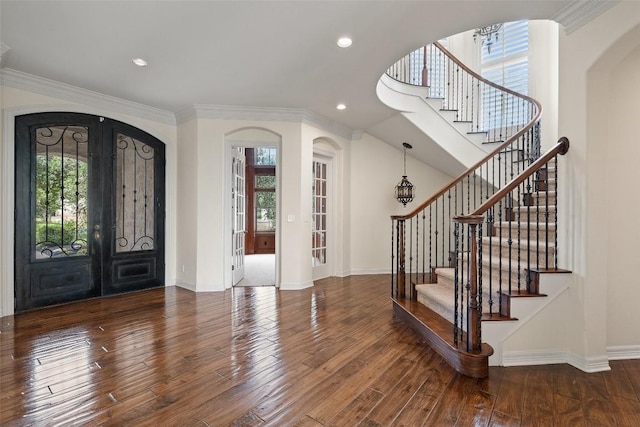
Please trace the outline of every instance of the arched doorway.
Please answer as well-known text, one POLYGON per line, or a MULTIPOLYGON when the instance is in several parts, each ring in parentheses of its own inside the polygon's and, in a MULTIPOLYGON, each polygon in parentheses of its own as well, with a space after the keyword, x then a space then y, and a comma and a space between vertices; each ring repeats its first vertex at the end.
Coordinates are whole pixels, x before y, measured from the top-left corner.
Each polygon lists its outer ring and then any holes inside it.
POLYGON ((15 132, 15 310, 19 311, 92 297, 115 294, 164 285, 165 147, 161 141, 135 127, 107 118, 79 113, 39 113, 15 117, 15 132))

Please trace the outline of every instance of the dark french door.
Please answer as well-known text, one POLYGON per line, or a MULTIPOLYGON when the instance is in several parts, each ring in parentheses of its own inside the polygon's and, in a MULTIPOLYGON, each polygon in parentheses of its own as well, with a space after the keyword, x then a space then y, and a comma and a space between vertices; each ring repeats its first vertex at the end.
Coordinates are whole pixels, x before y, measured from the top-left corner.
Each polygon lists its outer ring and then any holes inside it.
POLYGON ((162 286, 164 282, 165 151, 163 143, 147 133, 121 122, 97 116, 73 113, 41 113, 15 117, 15 310, 19 311, 88 298, 162 286))

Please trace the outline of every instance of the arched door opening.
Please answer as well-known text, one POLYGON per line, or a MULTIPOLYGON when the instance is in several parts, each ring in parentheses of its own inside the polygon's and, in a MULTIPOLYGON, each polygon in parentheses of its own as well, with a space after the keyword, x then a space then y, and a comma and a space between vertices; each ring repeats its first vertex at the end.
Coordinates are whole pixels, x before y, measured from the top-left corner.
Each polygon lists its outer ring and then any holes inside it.
POLYGON ((39 307, 99 296, 128 292, 164 285, 165 148, 162 142, 139 129, 118 121, 92 115, 73 113, 39 113, 15 117, 15 226, 14 283, 16 312, 39 307))

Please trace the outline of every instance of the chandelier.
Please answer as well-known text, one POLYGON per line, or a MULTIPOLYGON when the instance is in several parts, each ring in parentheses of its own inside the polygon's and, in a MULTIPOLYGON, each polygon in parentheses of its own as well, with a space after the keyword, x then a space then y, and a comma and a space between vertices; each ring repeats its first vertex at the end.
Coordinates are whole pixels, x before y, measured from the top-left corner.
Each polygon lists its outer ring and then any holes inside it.
POLYGON ((395 190, 395 198, 401 203, 405 206, 413 200, 414 196, 414 188, 415 188, 407 178, 406 169, 406 150, 413 147, 409 144, 405 142, 403 143, 404 151, 404 173, 400 182, 396 185, 395 190))
POLYGON ((503 24, 499 23, 500 24, 494 24, 480 28, 475 30, 474 35, 473 33, 474 42, 477 42, 478 37, 480 37, 482 44, 487 46, 487 51, 490 55, 491 51, 491 47, 494 41, 498 41, 499 32, 503 24))

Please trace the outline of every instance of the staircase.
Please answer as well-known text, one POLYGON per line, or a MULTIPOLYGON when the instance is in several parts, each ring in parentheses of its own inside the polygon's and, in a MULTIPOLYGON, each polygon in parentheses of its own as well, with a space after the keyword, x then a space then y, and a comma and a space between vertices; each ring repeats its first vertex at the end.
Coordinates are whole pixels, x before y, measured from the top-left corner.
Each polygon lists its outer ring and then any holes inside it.
MULTIPOLYGON (((460 373, 474 377, 487 377, 490 357, 496 352, 498 359, 495 364, 501 364, 502 342, 521 326, 519 318, 530 320, 546 305, 546 276, 567 272, 557 268, 557 156, 567 153, 569 141, 564 137, 546 153, 540 154, 539 128, 540 106, 531 99, 499 87, 474 74, 460 78, 461 73, 473 73, 437 43, 424 50, 424 58, 446 56, 438 62, 448 64, 440 71, 429 69, 422 73, 424 87, 424 76, 440 73, 438 93, 446 113, 469 126, 471 133, 483 135, 484 141, 497 147, 455 180, 407 215, 393 217, 392 278, 392 296, 395 316, 409 324, 460 373), (494 89, 506 108, 512 106, 518 110, 499 113, 504 117, 520 117, 503 123, 501 129, 483 129, 482 100, 468 97, 474 93, 484 97, 494 89), (466 87, 451 89, 452 82, 447 82, 448 76, 456 76, 455 81, 468 82, 466 87), (491 342, 483 342, 483 328, 487 329, 491 342), (528 304, 517 303, 526 299, 528 304)), ((561 292, 563 284, 550 289, 555 296, 561 292)))

